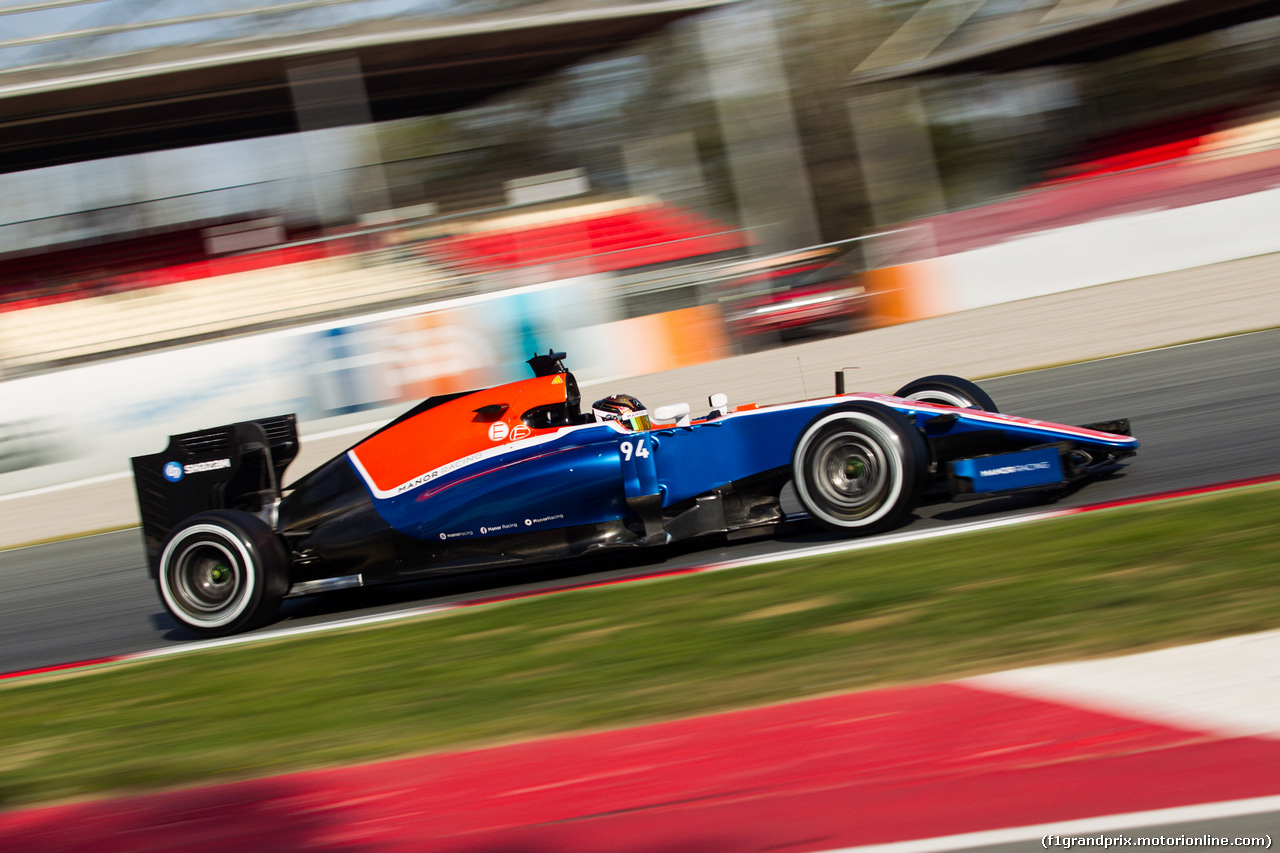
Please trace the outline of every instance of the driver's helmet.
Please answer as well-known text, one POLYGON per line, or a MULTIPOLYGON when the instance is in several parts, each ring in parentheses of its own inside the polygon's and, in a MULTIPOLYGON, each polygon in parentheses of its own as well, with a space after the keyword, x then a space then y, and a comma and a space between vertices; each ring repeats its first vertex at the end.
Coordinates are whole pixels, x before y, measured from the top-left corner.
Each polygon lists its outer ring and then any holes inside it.
POLYGON ((651 420, 643 404, 633 396, 625 394, 615 394, 597 401, 592 406, 593 415, 598 422, 617 420, 632 431, 650 430, 651 420))

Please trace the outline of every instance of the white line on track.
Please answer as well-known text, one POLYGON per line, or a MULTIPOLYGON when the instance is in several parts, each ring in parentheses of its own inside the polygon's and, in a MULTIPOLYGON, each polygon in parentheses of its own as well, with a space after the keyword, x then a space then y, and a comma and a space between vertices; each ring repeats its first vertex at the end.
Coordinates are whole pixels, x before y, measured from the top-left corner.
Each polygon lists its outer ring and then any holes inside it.
POLYGON ((829 850, 823 853, 934 853, 1029 841, 1039 842, 1047 836, 1081 836, 1208 820, 1263 814, 1280 810, 1280 795, 1259 798, 1211 803, 1026 826, 983 831, 940 837, 829 850))
POLYGON ((8 494, 0 495, 0 502, 23 499, 67 490, 80 488, 106 482, 127 478, 131 476, 131 472, 122 471, 83 479, 68 483, 57 484, 8 494))
POLYGON ((878 547, 922 541, 1012 526, 1074 514, 1087 508, 1043 511, 1009 518, 976 522, 927 530, 884 535, 857 540, 836 542, 752 557, 729 560, 701 567, 701 571, 713 571, 738 568, 776 562, 864 550, 878 547))
MULTIPOLYGON (((7 494, 0 495, 0 502, 18 500, 75 489, 132 477, 132 471, 118 471, 112 473, 7 494)), ((389 419, 381 420, 333 429, 300 437, 300 442, 311 442, 356 433, 369 434, 385 425, 389 419)))

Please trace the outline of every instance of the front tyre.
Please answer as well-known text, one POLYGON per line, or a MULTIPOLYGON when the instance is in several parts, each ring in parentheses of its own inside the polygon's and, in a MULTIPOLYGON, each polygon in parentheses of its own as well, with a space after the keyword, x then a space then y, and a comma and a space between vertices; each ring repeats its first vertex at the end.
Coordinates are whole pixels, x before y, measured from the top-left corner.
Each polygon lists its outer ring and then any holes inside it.
POLYGON ((793 454, 793 473, 798 499, 811 516, 826 528, 848 533, 867 534, 901 525, 910 515, 924 490, 929 456, 923 439, 912 423, 893 409, 873 402, 857 402, 834 407, 817 416, 802 432, 793 454))
POLYGON ((912 381, 896 392, 894 396, 906 399, 961 408, 974 409, 995 413, 999 412, 992 398, 976 384, 960 377, 948 375, 931 375, 912 381))
POLYGON ((172 532, 161 554, 157 582, 159 594, 167 610, 185 627, 208 636, 221 636, 249 630, 265 624, 275 613, 288 585, 288 556, 282 543, 267 524, 252 514, 234 510, 218 510, 195 515, 172 532))

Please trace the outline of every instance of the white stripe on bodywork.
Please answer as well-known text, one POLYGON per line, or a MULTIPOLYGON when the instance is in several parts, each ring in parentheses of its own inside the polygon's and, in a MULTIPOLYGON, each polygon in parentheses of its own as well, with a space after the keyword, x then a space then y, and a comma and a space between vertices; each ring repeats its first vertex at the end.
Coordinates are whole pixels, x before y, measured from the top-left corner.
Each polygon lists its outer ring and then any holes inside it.
POLYGON ((1092 440, 1120 441, 1126 444, 1137 443, 1132 437, 1098 431, 1087 428, 999 413, 990 413, 975 409, 963 409, 901 398, 880 394, 858 394, 836 399, 863 399, 886 404, 898 408, 907 408, 914 411, 934 412, 940 414, 960 412, 967 418, 993 424, 1012 424, 1046 430, 1092 440))
POLYGON ((400 495, 436 480, 443 476, 516 450, 534 447, 554 441, 578 430, 606 426, 621 434, 628 434, 624 427, 614 422, 584 424, 561 428, 554 433, 534 436, 514 441, 499 443, 492 447, 454 460, 416 476, 390 489, 380 489, 355 453, 359 447, 347 451, 348 458, 363 479, 375 498, 384 499, 400 495))

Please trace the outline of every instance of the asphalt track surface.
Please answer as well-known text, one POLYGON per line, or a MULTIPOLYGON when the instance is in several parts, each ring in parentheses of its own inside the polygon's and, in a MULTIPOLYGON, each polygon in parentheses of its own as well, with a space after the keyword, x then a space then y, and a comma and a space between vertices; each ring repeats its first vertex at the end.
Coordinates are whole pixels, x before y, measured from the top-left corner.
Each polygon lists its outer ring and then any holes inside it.
MULTIPOLYGON (((1025 496, 923 506, 907 530, 919 530, 1143 496, 1280 473, 1280 371, 1275 370, 1275 355, 1280 349, 1280 329, 1257 333, 992 379, 983 383, 1004 412, 1078 425, 1116 417, 1129 417, 1142 446, 1135 461, 1121 473, 1047 503, 1041 498, 1025 496)), ((139 652, 191 642, 199 638, 179 627, 163 610, 145 570, 139 533, 137 529, 0 552, 0 674, 139 652)), ((534 590, 643 572, 667 571, 716 561, 784 552, 835 539, 825 531, 805 530, 777 538, 664 549, 582 562, 492 571, 470 576, 287 600, 271 630, 335 621, 489 594, 534 590)))

